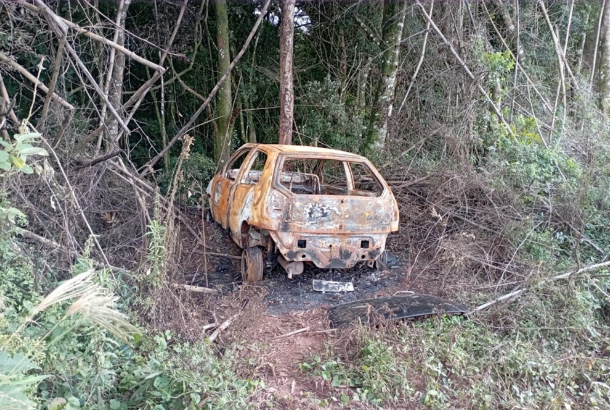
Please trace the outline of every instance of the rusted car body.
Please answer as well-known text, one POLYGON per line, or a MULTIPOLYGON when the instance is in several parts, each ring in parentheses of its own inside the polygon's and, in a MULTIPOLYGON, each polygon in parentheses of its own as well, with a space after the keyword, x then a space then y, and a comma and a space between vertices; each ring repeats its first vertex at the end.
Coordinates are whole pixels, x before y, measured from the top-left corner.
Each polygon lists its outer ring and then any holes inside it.
POLYGON ((367 158, 346 152, 315 147, 284 145, 246 144, 237 150, 219 173, 210 182, 207 190, 212 218, 229 232, 234 241, 243 249, 242 272, 245 281, 257 281, 262 279, 264 268, 269 267, 275 255, 290 277, 303 271, 303 262, 310 262, 321 268, 349 268, 360 262, 375 262, 383 252, 387 236, 390 232, 398 230, 399 216, 396 200, 384 179, 367 158))

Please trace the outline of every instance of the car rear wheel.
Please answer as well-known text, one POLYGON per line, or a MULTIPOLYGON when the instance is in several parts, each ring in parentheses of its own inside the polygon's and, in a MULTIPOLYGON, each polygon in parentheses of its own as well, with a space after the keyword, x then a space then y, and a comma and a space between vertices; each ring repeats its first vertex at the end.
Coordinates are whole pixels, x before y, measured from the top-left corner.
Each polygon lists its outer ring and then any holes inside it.
POLYGON ((241 265, 242 279, 244 283, 255 283, 263 279, 264 262, 262 249, 258 247, 250 247, 244 249, 242 254, 241 265))

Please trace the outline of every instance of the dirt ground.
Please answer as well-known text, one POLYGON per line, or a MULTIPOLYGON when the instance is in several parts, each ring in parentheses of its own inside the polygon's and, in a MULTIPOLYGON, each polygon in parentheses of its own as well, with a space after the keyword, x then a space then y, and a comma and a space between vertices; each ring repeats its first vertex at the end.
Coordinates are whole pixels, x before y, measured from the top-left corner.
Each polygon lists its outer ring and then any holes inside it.
MULTIPOLYGON (((388 250, 398 257, 401 266, 393 269, 378 270, 361 265, 348 270, 322 270, 308 266, 304 273, 290 280, 279 266, 256 285, 243 285, 240 281, 240 250, 221 227, 212 222, 205 222, 205 242, 208 255, 204 261, 203 247, 189 235, 183 233, 181 256, 187 268, 176 281, 191 285, 215 288, 222 292, 217 297, 207 298, 207 315, 196 314, 202 326, 213 321, 220 323, 232 318, 230 326, 217 339, 220 346, 228 344, 236 348, 249 365, 245 372, 250 378, 265 382, 264 386, 253 400, 263 407, 290 409, 302 408, 311 409, 322 408, 320 402, 341 394, 342 389, 349 391, 348 387, 331 387, 330 383, 301 369, 301 364, 310 360, 317 354, 323 354, 329 345, 337 346, 349 337, 350 330, 333 329, 327 315, 327 308, 333 305, 359 299, 393 295, 398 292, 410 291, 419 292, 430 290, 430 284, 414 281, 422 276, 412 276, 407 264, 408 256, 406 250, 400 248, 400 242, 390 238, 388 250), (312 283, 313 278, 336 281, 352 281, 355 292, 323 293, 313 290, 312 283)), ((340 402, 324 403, 323 408, 340 407, 340 402)), ((201 220, 194 217, 192 227, 201 227, 201 220)), ((351 402, 350 407, 358 405, 351 402)))

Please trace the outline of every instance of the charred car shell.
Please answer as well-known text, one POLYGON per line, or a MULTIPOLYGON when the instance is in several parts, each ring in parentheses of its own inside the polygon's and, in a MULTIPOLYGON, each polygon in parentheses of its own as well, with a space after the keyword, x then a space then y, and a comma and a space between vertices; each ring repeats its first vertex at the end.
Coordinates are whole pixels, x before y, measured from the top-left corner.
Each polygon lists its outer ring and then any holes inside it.
POLYGON ((247 144, 237 150, 220 172, 210 182, 207 190, 212 218, 230 233, 232 238, 244 251, 242 270, 245 281, 256 281, 262 279, 264 267, 270 265, 275 253, 279 253, 278 260, 290 276, 302 272, 304 262, 311 262, 320 268, 349 268, 360 262, 375 262, 383 252, 387 235, 393 231, 397 231, 399 219, 397 203, 387 183, 371 163, 364 157, 342 151, 315 147, 283 145, 247 144))

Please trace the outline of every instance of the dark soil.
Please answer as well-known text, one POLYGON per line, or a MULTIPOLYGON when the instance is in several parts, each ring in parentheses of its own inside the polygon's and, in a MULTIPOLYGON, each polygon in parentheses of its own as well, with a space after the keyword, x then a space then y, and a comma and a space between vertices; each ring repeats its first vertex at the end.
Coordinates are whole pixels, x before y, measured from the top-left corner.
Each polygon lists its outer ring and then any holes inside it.
MULTIPOLYGON (((350 269, 321 269, 307 264, 303 274, 294 276, 292 280, 288 278, 285 272, 279 265, 255 286, 265 288, 266 294, 263 301, 270 315, 280 315, 301 310, 308 310, 377 296, 390 295, 398 289, 404 289, 406 271, 404 265, 391 269, 370 268, 365 264, 360 264, 350 269), (354 292, 320 292, 313 289, 312 283, 313 279, 343 282, 353 282, 354 292)), ((207 277, 202 247, 192 240, 190 233, 184 232, 183 244, 190 237, 190 245, 184 248, 190 249, 189 269, 185 272, 182 281, 187 284, 218 289, 224 295, 232 292, 241 282, 240 263, 238 257, 242 251, 219 225, 209 221, 206 225, 206 244, 208 252, 226 255, 207 255, 207 277)), ((201 227, 200 220, 193 216, 193 227, 201 227)), ((404 256, 399 256, 398 261, 403 260, 404 256)))
POLYGON ((326 305, 333 305, 376 296, 396 287, 404 278, 404 270, 399 269, 389 270, 383 270, 372 269, 363 264, 347 270, 325 270, 307 266, 303 274, 295 276, 293 280, 288 279, 284 271, 280 268, 276 268, 272 274, 267 276, 259 285, 264 287, 269 291, 264 300, 268 305, 267 311, 271 314, 279 315, 296 310, 306 310, 326 305), (315 279, 343 282, 352 282, 354 286, 354 292, 319 292, 313 290, 312 281, 315 279))

